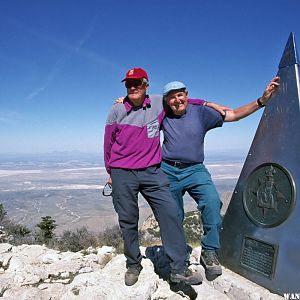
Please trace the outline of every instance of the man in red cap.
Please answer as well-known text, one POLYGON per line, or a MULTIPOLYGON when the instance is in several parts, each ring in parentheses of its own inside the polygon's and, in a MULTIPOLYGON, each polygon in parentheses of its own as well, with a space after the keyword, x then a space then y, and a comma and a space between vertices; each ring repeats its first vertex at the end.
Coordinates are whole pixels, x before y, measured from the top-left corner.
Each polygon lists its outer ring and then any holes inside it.
POLYGON ((125 274, 125 285, 132 285, 136 283, 142 268, 141 262, 142 258, 139 247, 138 236, 138 221, 139 217, 138 200, 138 192, 142 194, 151 207, 160 227, 160 231, 165 253, 169 257, 171 271, 170 278, 171 282, 183 282, 187 284, 198 284, 202 282, 202 278, 199 273, 190 271, 185 264, 186 250, 186 242, 177 206, 170 193, 168 180, 160 167, 162 156, 161 152, 159 128, 166 113, 161 96, 148 96, 146 92, 148 88, 148 75, 142 68, 133 68, 128 71, 124 80, 127 93, 123 104, 115 104, 108 116, 105 128, 104 149, 105 166, 111 177, 113 185, 113 204, 119 218, 119 223, 123 236, 127 270, 125 274))
POLYGON ((121 81, 123 82, 127 80, 134 79, 146 79, 147 83, 148 81, 148 76, 146 72, 146 71, 141 68, 134 68, 127 71, 125 78, 121 81))

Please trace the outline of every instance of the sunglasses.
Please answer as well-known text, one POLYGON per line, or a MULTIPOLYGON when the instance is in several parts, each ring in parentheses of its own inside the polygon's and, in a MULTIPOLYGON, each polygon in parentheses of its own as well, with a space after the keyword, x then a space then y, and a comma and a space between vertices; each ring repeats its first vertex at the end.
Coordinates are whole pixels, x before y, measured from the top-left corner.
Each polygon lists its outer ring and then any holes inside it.
POLYGON ((112 194, 112 186, 111 184, 107 182, 104 187, 102 191, 102 195, 105 196, 111 196, 112 194))
POLYGON ((135 88, 139 87, 143 85, 143 81, 141 80, 127 80, 125 83, 125 87, 128 88, 135 87, 135 88))

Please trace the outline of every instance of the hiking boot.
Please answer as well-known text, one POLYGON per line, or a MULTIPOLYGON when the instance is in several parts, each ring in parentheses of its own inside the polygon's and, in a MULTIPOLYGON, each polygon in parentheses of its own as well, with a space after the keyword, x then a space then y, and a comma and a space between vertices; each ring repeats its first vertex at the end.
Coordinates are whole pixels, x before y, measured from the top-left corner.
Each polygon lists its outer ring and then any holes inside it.
POLYGON ((184 272, 180 273, 171 273, 170 276, 170 281, 174 283, 184 283, 190 285, 194 285, 201 284, 203 279, 200 273, 196 272, 192 272, 191 270, 187 269, 184 272))
POLYGON ((216 251, 212 250, 203 250, 201 254, 201 256, 200 261, 203 266, 205 270, 205 273, 207 280, 211 281, 215 279, 222 274, 222 269, 220 263, 219 263, 216 251))
POLYGON ((134 285, 138 280, 139 275, 142 269, 143 269, 142 265, 138 264, 140 265, 132 266, 128 267, 128 268, 125 274, 125 285, 130 286, 134 285))

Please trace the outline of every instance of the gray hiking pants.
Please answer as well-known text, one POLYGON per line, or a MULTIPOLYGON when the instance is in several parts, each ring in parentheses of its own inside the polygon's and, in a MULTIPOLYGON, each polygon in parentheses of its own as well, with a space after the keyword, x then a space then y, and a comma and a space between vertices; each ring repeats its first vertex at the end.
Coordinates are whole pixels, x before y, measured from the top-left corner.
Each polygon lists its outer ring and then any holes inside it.
POLYGON ((170 260, 171 271, 175 273, 182 273, 186 268, 185 262, 186 250, 186 242, 176 202, 173 200, 169 190, 169 184, 166 176, 158 165, 142 169, 134 170, 111 168, 113 204, 119 219, 119 224, 123 235, 124 243, 124 253, 127 259, 126 265, 127 267, 140 264, 142 257, 139 249, 138 234, 138 222, 139 218, 138 197, 139 191, 149 204, 160 227, 160 232, 165 252, 170 260))

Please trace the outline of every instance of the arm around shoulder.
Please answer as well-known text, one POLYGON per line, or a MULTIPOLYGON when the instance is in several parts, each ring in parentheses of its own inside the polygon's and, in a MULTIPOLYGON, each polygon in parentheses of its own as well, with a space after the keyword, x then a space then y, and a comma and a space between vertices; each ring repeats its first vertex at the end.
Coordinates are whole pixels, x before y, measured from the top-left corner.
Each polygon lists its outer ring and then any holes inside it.
POLYGON ((232 109, 226 106, 221 105, 213 102, 206 101, 204 104, 205 106, 210 107, 214 109, 220 113, 224 118, 227 113, 227 111, 231 111, 232 109))

